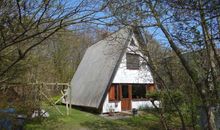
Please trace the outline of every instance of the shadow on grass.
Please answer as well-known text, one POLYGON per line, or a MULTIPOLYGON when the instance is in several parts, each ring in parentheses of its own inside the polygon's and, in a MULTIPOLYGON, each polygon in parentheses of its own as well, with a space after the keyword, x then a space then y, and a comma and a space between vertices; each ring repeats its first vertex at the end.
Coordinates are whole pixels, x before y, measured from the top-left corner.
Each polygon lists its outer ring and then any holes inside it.
POLYGON ((50 118, 48 119, 44 118, 38 119, 40 118, 36 119, 29 120, 26 122, 25 129, 31 129, 36 130, 34 129, 41 130, 42 130, 58 126, 60 125, 58 118, 50 118), (49 124, 51 125, 46 125, 49 124))
POLYGON ((88 121, 80 124, 83 126, 92 130, 102 129, 115 130, 120 130, 121 126, 120 124, 110 121, 104 120, 100 120, 95 122, 93 121, 88 121))

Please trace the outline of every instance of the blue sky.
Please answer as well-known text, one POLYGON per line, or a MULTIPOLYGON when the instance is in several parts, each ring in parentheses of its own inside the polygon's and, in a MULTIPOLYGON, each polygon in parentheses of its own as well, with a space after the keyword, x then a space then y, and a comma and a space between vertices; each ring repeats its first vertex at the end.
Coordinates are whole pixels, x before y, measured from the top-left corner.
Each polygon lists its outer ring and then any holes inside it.
MULTIPOLYGON (((153 27, 149 28, 146 28, 147 32, 150 34, 152 34, 153 38, 157 40, 161 45, 165 47, 169 47, 169 46, 168 42, 163 33, 160 29, 153 27)), ((97 21, 95 22, 100 24, 93 24, 89 25, 92 26, 96 28, 104 29, 112 32, 115 31, 116 31, 117 27, 113 26, 109 27, 110 26, 106 27, 105 25, 101 25, 104 23, 97 21)), ((80 0, 65 0, 69 2, 69 6, 73 6, 78 4, 82 1, 80 0)), ((96 13, 95 17, 102 17, 107 15, 106 12, 98 12, 100 13, 96 13)), ((110 18, 102 20, 107 23, 111 23, 112 22, 112 18, 110 18)), ((99 0, 93 0, 93 2, 98 2, 100 4, 101 1, 99 0)), ((100 5, 96 4, 98 5, 94 5, 98 7, 100 5)), ((92 1, 90 0, 85 0, 88 1, 92 1)))

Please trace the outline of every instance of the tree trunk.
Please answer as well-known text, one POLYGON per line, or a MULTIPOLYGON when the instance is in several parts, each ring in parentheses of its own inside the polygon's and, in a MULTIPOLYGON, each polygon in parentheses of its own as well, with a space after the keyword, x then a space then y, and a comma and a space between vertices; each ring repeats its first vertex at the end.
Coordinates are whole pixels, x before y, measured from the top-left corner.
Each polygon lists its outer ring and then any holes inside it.
MULTIPOLYGON (((178 114, 181 121, 182 126, 183 130, 185 130, 185 124, 183 116, 181 111, 173 99, 168 88, 161 77, 159 75, 156 71, 155 66, 154 67, 153 62, 150 55, 148 51, 146 50, 141 49, 141 51, 144 51, 147 55, 148 59, 147 59, 144 57, 141 58, 146 61, 147 65, 151 68, 150 69, 152 72, 154 79, 152 79, 156 82, 160 82, 166 91, 170 100, 171 100, 171 102, 177 111, 178 114), (159 81, 156 80, 155 77, 158 78, 159 81)), ((165 121, 165 117, 162 115, 164 114, 159 111, 161 118, 163 122, 162 123, 162 124, 167 125, 163 127, 168 128, 168 126, 166 122, 164 122, 165 121)), ((140 44, 142 41, 141 39, 137 39, 140 44)), ((140 48, 145 48, 142 46, 140 46, 140 48)))
POLYGON ((217 101, 219 98, 218 90, 217 87, 218 89, 217 78, 216 76, 217 74, 215 60, 215 59, 217 60, 215 56, 216 55, 215 52, 215 46, 213 42, 212 37, 209 32, 207 24, 205 19, 205 15, 202 5, 201 0, 199 3, 200 7, 199 11, 200 15, 202 30, 205 42, 207 54, 208 55, 208 59, 211 71, 212 80, 212 84, 214 87, 214 92, 216 97, 215 97, 217 101))
MULTIPOLYGON (((201 86, 198 82, 198 79, 197 74, 190 66, 187 61, 183 56, 181 53, 180 49, 177 47, 168 31, 167 30, 163 25, 161 22, 158 14, 151 2, 152 1, 146 1, 146 3, 149 7, 157 23, 159 28, 161 29, 168 41, 171 47, 174 51, 180 60, 184 68, 189 76, 192 80, 195 86, 196 87, 201 99, 204 106, 207 106, 207 101, 206 96, 207 95, 203 94, 201 86)), ((182 129, 185 130, 186 130, 185 124, 183 120, 181 120, 182 124, 182 129)))

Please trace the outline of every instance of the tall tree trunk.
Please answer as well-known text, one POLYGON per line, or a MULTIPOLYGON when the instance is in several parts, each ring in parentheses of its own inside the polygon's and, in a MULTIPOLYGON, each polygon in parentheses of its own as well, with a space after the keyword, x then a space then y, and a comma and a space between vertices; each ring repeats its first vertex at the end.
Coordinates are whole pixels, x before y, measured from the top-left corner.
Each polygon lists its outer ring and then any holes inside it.
MULTIPOLYGON (((208 57, 208 61, 210 66, 212 79, 211 80, 213 87, 214 85, 214 90, 216 102, 219 98, 218 89, 217 79, 216 74, 217 74, 215 60, 215 48, 213 42, 212 37, 209 32, 207 24, 205 18, 205 14, 204 9, 203 9, 201 0, 199 2, 199 10, 201 22, 202 30, 205 42, 208 57)), ((207 109, 207 116, 208 126, 210 130, 216 130, 215 122, 214 117, 214 115, 209 105, 207 109)), ((210 96, 211 98, 213 97, 211 96, 210 96)))
POLYGON ((215 46, 213 42, 212 37, 209 32, 208 27, 206 22, 205 17, 204 9, 203 9, 201 1, 199 3, 200 7, 199 11, 200 15, 202 30, 205 43, 207 53, 208 57, 208 59, 210 66, 212 78, 212 81, 214 88, 215 95, 217 100, 219 99, 218 88, 217 90, 218 85, 217 82, 217 78, 216 76, 217 74, 215 60, 216 60, 215 55, 215 46))
MULTIPOLYGON (((169 90, 169 89, 166 85, 163 80, 157 72, 152 60, 150 55, 148 51, 146 50, 141 49, 141 51, 144 51, 147 55, 148 59, 147 59, 144 57, 141 58, 146 61, 147 65, 149 66, 151 71, 152 71, 153 77, 155 77, 157 78, 157 80, 154 78, 155 83, 156 82, 162 83, 161 84, 164 88, 162 89, 165 89, 167 93, 169 99, 170 99, 172 104, 175 108, 178 114, 181 121, 182 126, 183 130, 185 130, 185 124, 183 116, 181 111, 178 106, 173 99, 169 90)), ((165 117, 161 113, 160 111, 161 119, 164 120, 165 120, 165 117)), ((142 41, 141 39, 137 39, 140 44, 142 41)), ((142 46, 140 46, 140 48, 145 48, 142 46)), ((164 121, 162 122, 164 123, 168 123, 165 121, 164 121)), ((166 126, 163 127, 166 127, 167 126, 168 129, 168 125, 166 124, 166 126)))
MULTIPOLYGON (((180 60, 184 68, 189 76, 193 82, 199 94, 201 99, 204 106, 207 106, 208 104, 206 97, 206 96, 203 92, 203 88, 202 90, 201 85, 198 81, 197 73, 192 69, 187 61, 183 56, 181 53, 180 49, 177 46, 173 40, 171 36, 160 20, 159 15, 155 9, 155 8, 152 3, 153 2, 149 1, 146 0, 146 3, 149 7, 157 23, 159 28, 161 29, 168 41, 171 47, 174 51, 180 60)), ((184 120, 181 120, 182 124, 182 129, 186 129, 184 120)))

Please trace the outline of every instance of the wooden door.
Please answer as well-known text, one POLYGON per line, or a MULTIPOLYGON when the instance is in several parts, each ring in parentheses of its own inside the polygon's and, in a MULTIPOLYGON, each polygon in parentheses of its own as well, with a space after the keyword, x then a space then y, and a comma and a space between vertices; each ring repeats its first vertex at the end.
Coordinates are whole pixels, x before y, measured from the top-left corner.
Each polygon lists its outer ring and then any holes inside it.
POLYGON ((121 87, 121 107, 122 111, 131 110, 131 103, 132 91, 131 93, 132 90, 131 85, 121 85, 120 89, 121 87))

